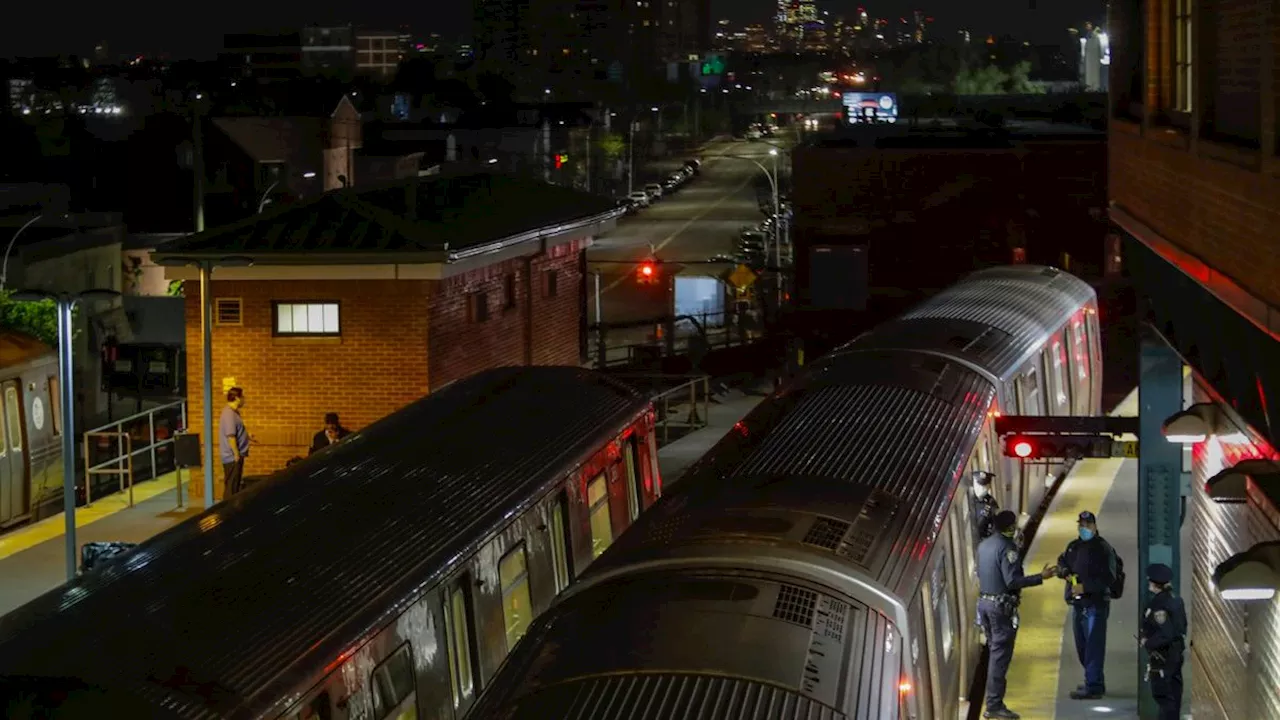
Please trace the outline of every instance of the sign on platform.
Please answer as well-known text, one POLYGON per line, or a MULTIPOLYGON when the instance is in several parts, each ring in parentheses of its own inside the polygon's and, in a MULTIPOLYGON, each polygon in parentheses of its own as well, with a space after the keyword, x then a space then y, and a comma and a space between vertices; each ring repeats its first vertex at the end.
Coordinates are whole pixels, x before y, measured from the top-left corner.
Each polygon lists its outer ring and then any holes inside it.
POLYGON ((727 281, 736 288, 740 290, 744 290, 752 286, 757 279, 757 275, 748 267, 744 264, 739 264, 728 276, 727 281))
POLYGON ((236 379, 233 375, 232 377, 225 377, 222 379, 223 391, 224 394, 232 388, 237 386, 236 379))
POLYGON ((1112 443, 1112 450, 1111 457, 1135 458, 1139 458, 1139 445, 1138 441, 1117 441, 1112 443))

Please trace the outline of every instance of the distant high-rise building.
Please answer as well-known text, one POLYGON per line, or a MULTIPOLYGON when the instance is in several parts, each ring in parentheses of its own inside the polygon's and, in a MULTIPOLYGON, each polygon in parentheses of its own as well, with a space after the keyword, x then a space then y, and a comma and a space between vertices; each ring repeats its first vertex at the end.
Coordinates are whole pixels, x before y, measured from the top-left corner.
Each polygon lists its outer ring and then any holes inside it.
POLYGON ((380 79, 389 79, 394 76, 403 57, 400 31, 382 31, 360 30, 355 32, 355 67, 358 74, 370 76, 380 79))

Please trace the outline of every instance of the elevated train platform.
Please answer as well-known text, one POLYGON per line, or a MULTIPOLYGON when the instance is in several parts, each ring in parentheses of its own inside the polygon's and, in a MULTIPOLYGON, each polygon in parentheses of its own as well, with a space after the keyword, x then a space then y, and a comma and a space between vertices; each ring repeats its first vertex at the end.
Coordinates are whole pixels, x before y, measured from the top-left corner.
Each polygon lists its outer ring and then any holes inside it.
MULTIPOLYGON (((1096 513, 1099 532, 1115 549, 1125 563, 1126 585, 1123 597, 1112 602, 1108 626, 1106 671, 1107 695, 1100 700, 1071 700, 1068 694, 1083 682, 1083 671, 1075 652, 1070 607, 1063 601, 1062 580, 1049 580, 1041 587, 1023 591, 1021 621, 1013 662, 1009 670, 1006 704, 1026 720, 1074 720, 1139 717, 1139 695, 1150 691, 1138 683, 1137 621, 1145 587, 1145 570, 1138 557, 1138 461, 1130 459, 1091 459, 1079 461, 1060 486, 1031 543, 1023 565, 1028 574, 1055 561, 1069 542, 1077 537, 1077 518, 1084 509, 1096 513)), ((1138 415, 1138 394, 1135 389, 1111 414, 1118 416, 1138 415)), ((1191 589, 1190 554, 1184 554, 1180 593, 1190 606, 1191 589)), ((1184 665, 1184 717, 1190 717, 1192 668, 1189 660, 1184 665)), ((1184 545, 1189 537, 1189 525, 1183 525, 1184 545)))

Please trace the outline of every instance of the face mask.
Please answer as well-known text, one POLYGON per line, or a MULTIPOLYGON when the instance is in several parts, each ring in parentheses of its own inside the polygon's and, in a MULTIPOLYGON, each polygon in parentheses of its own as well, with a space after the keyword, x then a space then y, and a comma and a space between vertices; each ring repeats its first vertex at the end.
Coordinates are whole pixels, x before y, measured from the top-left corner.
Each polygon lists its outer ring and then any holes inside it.
POLYGON ((1082 540, 1086 541, 1091 540, 1094 536, 1095 532, 1087 528, 1079 528, 1079 536, 1082 540))

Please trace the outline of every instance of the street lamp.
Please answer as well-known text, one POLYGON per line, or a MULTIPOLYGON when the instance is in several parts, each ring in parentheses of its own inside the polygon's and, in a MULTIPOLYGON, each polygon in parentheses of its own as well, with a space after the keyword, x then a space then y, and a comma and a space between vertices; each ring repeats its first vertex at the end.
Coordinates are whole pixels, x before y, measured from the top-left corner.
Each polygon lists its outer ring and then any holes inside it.
POLYGON ((272 190, 279 184, 279 179, 271 183, 265 191, 260 200, 258 208, 258 214, 261 214, 264 210, 266 206, 270 201, 269 197, 272 190))
POLYGON ((204 503, 206 510, 214 505, 213 479, 214 443, 213 416, 211 330, 212 322, 211 274, 214 266, 232 267, 253 265, 252 258, 230 256, 214 259, 177 256, 161 257, 155 260, 158 265, 169 267, 193 266, 199 269, 200 276, 202 340, 204 446, 204 503))
POLYGON ((0 290, 2 290, 7 280, 7 263, 10 254, 18 237, 29 227, 41 219, 43 215, 37 214, 21 226, 13 235, 5 251, 4 256, 3 263, 0 267, 0 290))
POLYGON ((55 301, 57 309, 59 372, 59 385, 61 406, 66 569, 68 582, 75 578, 77 566, 76 555, 77 550, 75 516, 76 503, 74 390, 73 385, 74 374, 72 342, 73 329, 72 318, 74 306, 81 300, 107 300, 119 297, 119 293, 113 290, 93 289, 76 293, 35 290, 21 290, 14 293, 11 299, 21 302, 55 301))
POLYGON ((772 173, 769 168, 751 156, 735 155, 729 155, 717 156, 749 161, 755 164, 765 175, 770 184, 772 195, 774 214, 773 238, 775 266, 778 270, 776 274, 776 285, 777 301, 780 307, 782 294, 780 269, 781 265, 781 217, 777 159, 780 152, 778 147, 772 147, 767 154, 773 158, 772 173))

